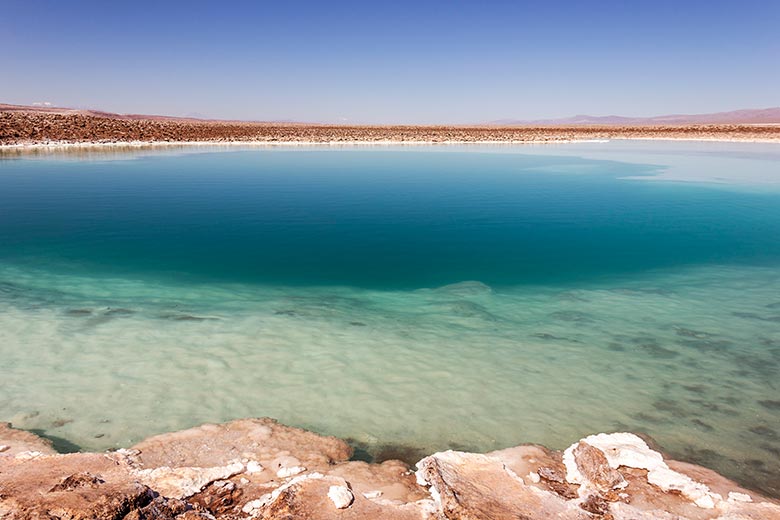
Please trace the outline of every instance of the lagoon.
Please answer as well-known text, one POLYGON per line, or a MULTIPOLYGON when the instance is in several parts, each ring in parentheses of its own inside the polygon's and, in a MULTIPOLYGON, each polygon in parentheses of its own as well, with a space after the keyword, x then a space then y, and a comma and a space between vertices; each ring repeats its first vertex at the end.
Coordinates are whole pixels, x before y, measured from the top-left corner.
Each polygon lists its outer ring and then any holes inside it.
POLYGON ((537 146, 485 146, 192 148, 81 155, 66 154, 0 158, 0 420, 50 436, 63 451, 124 447, 155 433, 247 416, 271 416, 285 423, 351 439, 363 458, 414 457, 446 448, 485 451, 532 441, 560 449, 595 431, 644 431, 672 456, 704 465, 775 496, 780 496, 780 222, 780 147, 770 144, 619 141, 537 146))

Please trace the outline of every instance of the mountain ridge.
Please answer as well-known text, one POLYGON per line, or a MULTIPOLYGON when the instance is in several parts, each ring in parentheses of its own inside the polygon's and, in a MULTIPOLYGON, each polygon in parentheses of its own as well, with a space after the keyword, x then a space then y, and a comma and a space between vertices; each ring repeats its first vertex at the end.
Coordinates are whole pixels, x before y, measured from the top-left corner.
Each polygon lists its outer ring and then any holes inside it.
MULTIPOLYGON (((668 126, 723 124, 756 125, 780 125, 780 107, 753 109, 743 109, 721 112, 701 114, 674 114, 644 117, 635 117, 615 115, 597 116, 582 114, 561 118, 528 120, 507 118, 480 123, 476 125, 497 126, 668 126)), ((259 123, 303 125, 322 124, 333 125, 333 123, 309 122, 302 122, 287 120, 236 120, 204 117, 193 117, 201 114, 193 114, 188 117, 147 114, 124 114, 92 109, 60 107, 49 105, 17 105, 0 103, 0 112, 31 112, 49 114, 80 115, 103 118, 130 120, 137 120, 226 123, 259 123)), ((404 125, 395 124, 378 126, 442 126, 440 125, 404 125)), ((446 126, 457 127, 476 126, 466 123, 446 126)), ((356 126, 377 126, 369 124, 362 124, 356 126)))
POLYGON ((501 126, 524 125, 558 126, 569 125, 679 125, 702 124, 780 124, 780 107, 772 107, 757 109, 743 109, 721 112, 701 114, 674 114, 645 117, 634 117, 614 115, 596 116, 581 114, 565 118, 528 120, 514 119, 502 119, 491 121, 487 124, 501 126))

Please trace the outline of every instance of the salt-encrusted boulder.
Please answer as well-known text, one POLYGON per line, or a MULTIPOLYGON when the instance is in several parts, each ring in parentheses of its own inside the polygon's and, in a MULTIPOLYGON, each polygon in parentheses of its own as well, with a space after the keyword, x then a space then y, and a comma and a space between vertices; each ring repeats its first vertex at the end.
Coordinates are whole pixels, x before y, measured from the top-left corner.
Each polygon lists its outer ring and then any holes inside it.
POLYGON ((664 519, 673 520, 780 520, 780 505, 745 489, 709 470, 688 464, 666 460, 635 434, 597 434, 575 443, 562 454, 537 446, 520 446, 483 455, 455 452, 438 453, 419 461, 417 476, 421 485, 428 486, 441 514, 448 519, 538 518, 636 520, 664 519))
POLYGON ((566 478, 568 482, 579 485, 579 503, 584 510, 618 519, 643 519, 658 518, 702 520, 707 519, 780 519, 780 505, 742 488, 721 476, 693 465, 664 460, 662 454, 650 448, 644 440, 632 433, 615 433, 588 436, 564 451, 563 460, 567 470, 566 478))
POLYGON ((504 519, 544 520, 554 518, 561 520, 587 520, 591 517, 572 500, 567 500, 557 494, 526 483, 524 478, 514 472, 496 456, 448 451, 435 454, 418 462, 417 480, 420 484, 428 487, 440 513, 447 519, 491 520, 504 519))

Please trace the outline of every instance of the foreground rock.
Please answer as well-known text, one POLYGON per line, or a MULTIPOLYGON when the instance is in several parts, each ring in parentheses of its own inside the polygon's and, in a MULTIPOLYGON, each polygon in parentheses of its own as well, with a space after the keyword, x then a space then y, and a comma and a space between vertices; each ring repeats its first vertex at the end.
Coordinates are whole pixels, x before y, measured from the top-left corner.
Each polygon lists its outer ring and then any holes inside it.
POLYGON ((344 441, 281 425, 271 419, 247 419, 152 437, 129 449, 106 453, 56 454, 45 440, 0 424, 0 519, 134 520, 153 519, 189 520, 200 519, 375 519, 379 520, 508 519, 603 519, 780 520, 780 504, 746 490, 705 468, 665 459, 634 434, 590 435, 561 453, 531 444, 485 454, 449 451, 428 456, 418 463, 416 474, 400 461, 371 464, 349 460, 352 451, 344 441))

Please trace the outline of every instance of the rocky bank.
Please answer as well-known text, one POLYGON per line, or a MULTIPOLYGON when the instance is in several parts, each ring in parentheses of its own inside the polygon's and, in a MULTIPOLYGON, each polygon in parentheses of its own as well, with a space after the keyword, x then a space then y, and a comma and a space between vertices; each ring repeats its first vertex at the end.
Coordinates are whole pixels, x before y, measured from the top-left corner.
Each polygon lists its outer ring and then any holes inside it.
POLYGON ((83 520, 206 519, 317 519, 436 520, 453 519, 625 519, 723 519, 780 519, 780 503, 745 489, 705 468, 663 458, 640 438, 630 433, 599 434, 580 440, 563 452, 529 444, 485 454, 448 451, 424 457, 413 470, 398 460, 374 464, 350 460, 353 451, 345 441, 278 424, 273 419, 244 419, 217 425, 211 424, 149 438, 131 448, 103 453, 56 454, 47 440, 0 423, 0 518, 10 520, 33 519, 83 520))
POLYGON ((480 143, 561 142, 600 139, 675 139, 780 142, 780 125, 759 125, 737 124, 601 126, 595 125, 545 126, 422 126, 336 125, 194 120, 145 116, 127 116, 62 109, 56 112, 37 111, 0 105, 0 148, 21 149, 36 145, 150 143, 261 143, 270 144, 295 143, 480 143))

